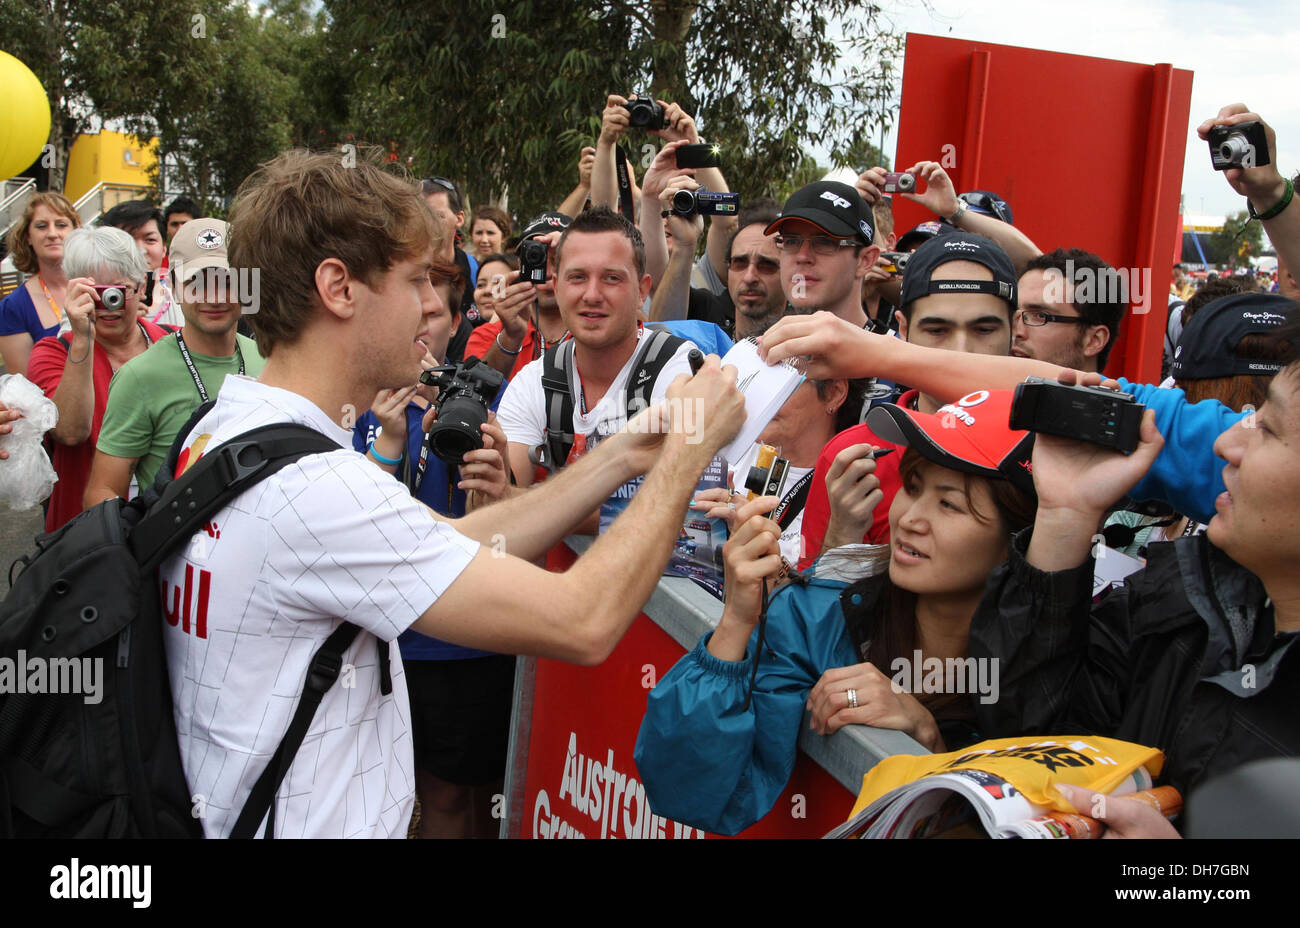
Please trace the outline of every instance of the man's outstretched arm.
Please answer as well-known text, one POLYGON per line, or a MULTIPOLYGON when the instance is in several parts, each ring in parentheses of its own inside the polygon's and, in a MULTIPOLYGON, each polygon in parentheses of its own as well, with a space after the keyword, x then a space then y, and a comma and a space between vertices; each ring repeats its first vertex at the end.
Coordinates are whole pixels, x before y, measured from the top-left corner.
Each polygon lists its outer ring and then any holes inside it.
MULTIPOLYGON (((625 512, 565 574, 547 572, 518 557, 481 550, 448 589, 413 626, 417 631, 468 646, 503 652, 544 656, 586 664, 600 663, 609 654, 649 598, 669 558, 689 500, 706 465, 743 423, 743 397, 735 388, 735 369, 721 370, 717 358, 710 358, 695 379, 680 378, 669 391, 669 401, 700 404, 705 411, 702 431, 688 436, 678 415, 659 449, 658 458, 625 512)), ((582 516, 591 508, 573 501, 584 479, 591 481, 598 469, 573 466, 537 490, 480 512, 505 511, 520 503, 538 510, 562 507, 571 515, 582 516)), ((623 452, 635 463, 641 452, 635 450, 623 452)), ((545 521, 540 511, 528 518, 545 521)), ((599 448, 585 458, 595 459, 599 448)))

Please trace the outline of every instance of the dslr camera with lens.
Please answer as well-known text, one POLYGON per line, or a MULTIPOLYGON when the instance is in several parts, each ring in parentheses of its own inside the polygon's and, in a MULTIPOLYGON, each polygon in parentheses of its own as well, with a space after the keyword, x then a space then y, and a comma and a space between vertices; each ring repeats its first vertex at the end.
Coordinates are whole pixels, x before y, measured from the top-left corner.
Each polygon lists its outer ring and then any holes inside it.
POLYGON ((520 262, 519 279, 537 284, 547 281, 547 257, 549 248, 546 243, 532 239, 528 239, 519 243, 515 250, 520 262))
POLYGON ((1207 137, 1214 170, 1222 171, 1234 167, 1249 168, 1269 165, 1270 160, 1265 129, 1262 123, 1254 121, 1231 126, 1216 126, 1211 128, 1207 137))
POLYGON ((712 192, 700 187, 697 191, 681 190, 674 194, 672 202, 672 212, 677 216, 687 217, 697 214, 705 216, 733 216, 738 213, 740 204, 738 193, 728 192, 712 192))
POLYGON ((496 395, 505 376, 476 357, 472 357, 456 365, 445 365, 424 371, 420 377, 421 384, 440 387, 440 392, 435 404, 437 418, 428 434, 429 448, 441 459, 450 464, 460 464, 465 454, 483 446, 481 427, 488 419, 488 405, 496 395))
POLYGON ((631 98, 623 107, 629 113, 629 127, 644 130, 660 130, 665 128, 665 110, 659 103, 651 99, 631 98))

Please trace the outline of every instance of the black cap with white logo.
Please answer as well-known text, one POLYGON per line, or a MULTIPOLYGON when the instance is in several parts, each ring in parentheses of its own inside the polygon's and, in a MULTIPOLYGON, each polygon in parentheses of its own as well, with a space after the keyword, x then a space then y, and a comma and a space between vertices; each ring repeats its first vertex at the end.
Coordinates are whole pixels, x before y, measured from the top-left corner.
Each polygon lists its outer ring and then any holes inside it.
POLYGON ((1240 293, 1221 297, 1200 308, 1185 325, 1179 338, 1170 372, 1175 379, 1181 381, 1245 375, 1274 375, 1285 366, 1276 360, 1278 354, 1267 347, 1249 357, 1239 357, 1238 345, 1247 335, 1268 334, 1291 319, 1297 303, 1279 294, 1261 293, 1240 293))
POLYGON ((519 241, 525 241, 550 232, 563 231, 571 224, 572 220, 569 216, 555 211, 548 211, 542 213, 528 222, 524 227, 519 236, 519 241))
POLYGON ((829 235, 857 239, 865 246, 874 243, 874 222, 871 208, 853 187, 835 181, 819 181, 803 187, 788 198, 779 217, 766 228, 765 234, 770 235, 780 231, 782 224, 794 218, 814 224, 829 235))
POLYGON ((906 266, 901 289, 901 305, 906 306, 915 300, 931 294, 957 292, 990 293, 1008 302, 1014 311, 1016 304, 1016 277, 1014 265, 1003 249, 991 240, 980 235, 958 231, 930 239, 917 249, 906 266), (954 261, 971 261, 986 267, 992 272, 993 280, 932 280, 933 271, 943 264, 954 261))

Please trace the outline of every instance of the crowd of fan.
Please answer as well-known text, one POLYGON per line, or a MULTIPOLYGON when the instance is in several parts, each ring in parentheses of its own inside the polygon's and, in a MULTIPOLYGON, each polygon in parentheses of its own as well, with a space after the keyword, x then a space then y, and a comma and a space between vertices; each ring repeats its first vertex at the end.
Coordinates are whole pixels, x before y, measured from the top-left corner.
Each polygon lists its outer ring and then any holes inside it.
MULTIPOLYGON (((288 717, 248 728, 277 679, 300 680, 299 649, 252 659, 214 685, 211 669, 239 650, 301 634, 319 643, 345 618, 399 647, 391 694, 375 679, 360 713, 321 714, 317 766, 291 773, 275 821, 282 834, 404 834, 417 795, 422 835, 489 835, 505 765, 516 652, 598 662, 645 604, 689 507, 729 522, 721 621, 651 692, 635 759, 657 813, 729 834, 766 815, 790 777, 805 706, 823 735, 853 723, 900 729, 936 752, 995 737, 1085 731, 1152 745, 1166 752, 1165 779, 1185 792, 1250 760, 1300 754, 1296 522, 1300 521, 1300 352, 1291 268, 1300 267, 1300 207, 1273 165, 1224 172, 1259 213, 1280 260, 1274 294, 1249 275, 1209 278, 1195 292, 1180 272, 1171 285, 1165 384, 1112 383, 1148 407, 1138 451, 1128 456, 1008 427, 1011 390, 1028 375, 1099 385, 1128 306, 1112 287, 1076 291, 1077 276, 1114 270, 1079 241, 1046 252, 1014 225, 1011 205, 992 191, 960 192, 935 160, 906 166, 932 219, 898 234, 882 167, 708 217, 674 207, 682 191, 728 191, 721 167, 678 168, 676 151, 702 141, 690 114, 662 100, 662 147, 638 182, 618 143, 634 129, 627 98, 609 96, 597 145, 582 151, 575 190, 555 208, 518 224, 495 206, 468 212, 457 183, 434 176, 415 189, 367 162, 344 168, 335 156, 287 152, 245 181, 227 226, 182 198, 162 212, 144 201, 120 204, 87 228, 62 195, 38 193, 8 238, 9 253, 27 280, 0 303, 0 354, 59 406, 47 443, 59 479, 45 509, 51 533, 89 507, 151 485, 175 449, 175 470, 253 423, 303 421, 349 449, 287 469, 213 522, 227 539, 261 524, 261 541, 164 562, 163 591, 199 562, 214 577, 206 640, 167 628, 168 662, 188 781, 224 811, 203 826, 225 835, 258 771, 223 758, 267 754, 288 717), (750 337, 769 361, 806 357, 807 377, 762 434, 792 465, 783 499, 694 489, 701 471, 740 426, 733 378, 712 359, 693 373, 692 348, 717 356, 750 337), (474 359, 503 376, 480 447, 451 464, 429 450, 437 393, 417 373, 474 359), (990 705, 964 694, 898 692, 886 668, 912 656, 1000 660, 1002 695, 990 705), (547 574, 528 563, 571 530, 595 533, 599 501, 618 492, 635 502, 567 574, 547 574), (1146 561, 1146 568, 1093 597, 1094 556, 1112 548, 1146 561), (707 411, 697 442, 660 401, 688 398, 707 411), (521 274, 520 252, 533 242, 545 249, 545 280, 521 274), (472 542, 506 538, 505 555, 486 559, 472 542), (250 308, 235 274, 260 272, 250 308)), ((1162 834, 1164 823, 1119 807, 1111 826, 1126 834, 1162 834)), ((1260 119, 1236 104, 1200 127, 1260 119)), ((726 464, 739 487, 753 455, 726 464)), ((355 663, 374 669, 374 651, 357 642, 355 663)), ((0 407, 0 433, 19 415, 0 407)))

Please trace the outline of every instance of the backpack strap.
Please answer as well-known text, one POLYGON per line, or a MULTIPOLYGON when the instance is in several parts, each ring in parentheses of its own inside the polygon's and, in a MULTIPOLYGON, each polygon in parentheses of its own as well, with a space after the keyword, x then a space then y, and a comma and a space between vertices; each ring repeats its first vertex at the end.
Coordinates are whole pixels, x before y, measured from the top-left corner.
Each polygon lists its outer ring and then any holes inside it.
POLYGON ((208 451, 179 478, 164 485, 158 499, 131 532, 128 543, 143 571, 151 571, 202 528, 211 516, 250 487, 309 454, 339 450, 339 445, 312 428, 294 424, 277 424, 250 430, 208 451))
POLYGON ((547 422, 542 464, 552 473, 562 468, 575 441, 573 430, 574 405, 573 401, 574 355, 575 342, 570 339, 548 348, 543 356, 541 383, 544 393, 547 422))
MULTIPOLYGON (((275 817, 274 796, 285 777, 324 696, 335 683, 341 670, 343 655, 361 630, 358 626, 344 622, 332 633, 316 652, 309 667, 302 694, 290 724, 276 751, 255 783, 233 827, 230 838, 253 838, 264 816, 268 820, 263 838, 273 838, 275 817)), ((381 664, 381 673, 385 672, 386 664, 381 664)), ((380 657, 387 656, 385 648, 380 657)))
POLYGON ((629 421, 650 405, 650 398, 657 379, 663 368, 687 340, 671 333, 665 328, 647 328, 647 332, 638 351, 634 365, 625 388, 625 398, 626 414, 629 421))

